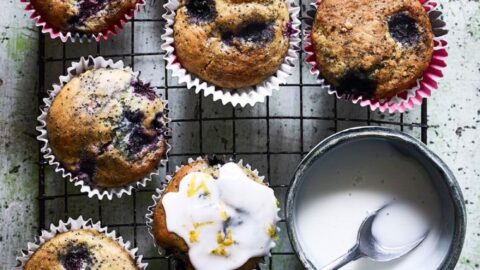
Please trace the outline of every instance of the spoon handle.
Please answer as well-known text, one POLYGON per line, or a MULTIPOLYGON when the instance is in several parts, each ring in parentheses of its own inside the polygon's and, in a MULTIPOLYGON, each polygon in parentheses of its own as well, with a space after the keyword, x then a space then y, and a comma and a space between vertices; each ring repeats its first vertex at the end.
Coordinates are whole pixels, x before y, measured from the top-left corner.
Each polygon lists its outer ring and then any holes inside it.
POLYGON ((344 255, 336 259, 336 260, 321 268, 321 270, 335 270, 339 269, 349 263, 358 259, 363 256, 361 253, 358 245, 357 245, 352 248, 344 255))

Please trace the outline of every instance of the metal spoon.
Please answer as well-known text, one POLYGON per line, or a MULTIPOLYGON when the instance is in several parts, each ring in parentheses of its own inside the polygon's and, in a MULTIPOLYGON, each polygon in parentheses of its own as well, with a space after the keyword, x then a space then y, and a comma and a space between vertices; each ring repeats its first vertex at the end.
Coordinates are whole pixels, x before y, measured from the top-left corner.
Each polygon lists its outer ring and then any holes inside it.
POLYGON ((390 261, 396 259, 405 255, 420 245, 427 236, 428 232, 424 234, 421 238, 407 245, 393 248, 386 248, 381 246, 375 239, 372 234, 372 225, 379 212, 389 206, 389 203, 367 217, 363 222, 360 227, 358 235, 357 244, 345 254, 326 266, 323 267, 322 270, 334 270, 339 269, 349 263, 363 257, 367 257, 375 261, 382 262, 390 261))

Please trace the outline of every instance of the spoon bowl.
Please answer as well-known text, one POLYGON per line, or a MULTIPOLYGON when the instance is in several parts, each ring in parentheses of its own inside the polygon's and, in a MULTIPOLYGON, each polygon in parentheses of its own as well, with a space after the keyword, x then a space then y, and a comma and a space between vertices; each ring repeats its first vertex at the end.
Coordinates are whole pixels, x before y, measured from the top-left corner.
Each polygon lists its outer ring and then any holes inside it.
POLYGON ((429 232, 426 233, 416 240, 405 245, 394 247, 385 247, 379 244, 379 243, 375 238, 372 232, 373 224, 379 213, 388 208, 392 204, 387 204, 370 215, 362 222, 358 234, 357 244, 344 255, 340 257, 331 263, 323 267, 322 270, 334 270, 339 269, 349 263, 363 257, 367 257, 372 260, 380 262, 387 262, 401 257, 409 253, 421 244, 429 232))
POLYGON ((387 205, 376 211, 365 219, 360 228, 358 235, 358 241, 357 245, 361 254, 375 261, 385 262, 400 258, 408 253, 413 250, 420 245, 427 236, 428 232, 422 235, 421 237, 414 241, 405 245, 393 247, 386 247, 381 245, 375 238, 372 233, 373 222, 374 222, 380 212, 381 212, 385 209, 391 205, 387 205))

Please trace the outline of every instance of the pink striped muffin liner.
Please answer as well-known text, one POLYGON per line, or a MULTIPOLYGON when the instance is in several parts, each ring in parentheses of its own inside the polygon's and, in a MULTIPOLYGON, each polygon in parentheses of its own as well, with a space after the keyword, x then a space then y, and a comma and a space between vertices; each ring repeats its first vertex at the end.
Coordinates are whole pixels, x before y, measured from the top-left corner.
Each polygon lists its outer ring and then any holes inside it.
POLYGON ((101 32, 93 34, 81 33, 63 32, 51 25, 43 18, 41 13, 35 9, 34 5, 28 0, 20 0, 21 2, 26 4, 25 10, 30 14, 30 18, 34 21, 36 26, 41 28, 42 33, 47 34, 53 39, 59 38, 64 44, 70 39, 72 43, 77 41, 82 42, 86 41, 90 42, 94 40, 99 43, 102 39, 107 40, 109 36, 114 36, 123 30, 124 25, 130 21, 133 18, 135 11, 140 12, 141 6, 145 5, 145 0, 137 0, 136 6, 124 15, 124 17, 116 23, 112 25, 107 29, 101 32))
POLYGON ((103 234, 119 243, 128 253, 135 262, 139 269, 146 269, 149 264, 142 261, 143 256, 138 254, 137 255, 138 248, 132 248, 130 241, 124 241, 121 236, 117 236, 115 231, 109 232, 107 227, 102 227, 100 222, 95 223, 90 219, 86 220, 81 216, 76 219, 69 218, 66 222, 60 220, 58 225, 50 224, 49 229, 45 230, 42 230, 41 235, 37 236, 34 242, 29 242, 27 245, 27 249, 22 250, 22 256, 17 257, 17 267, 14 267, 13 270, 22 270, 33 254, 46 242, 53 238, 57 235, 63 233, 74 230, 87 229, 93 229, 103 234))
POLYGON ((448 55, 447 48, 448 44, 444 36, 449 32, 446 29, 446 24, 443 20, 443 13, 439 10, 440 6, 437 2, 428 0, 419 0, 423 6, 430 19, 434 36, 434 51, 429 65, 424 72, 422 77, 418 79, 413 87, 389 99, 370 99, 362 97, 358 97, 352 98, 347 95, 338 93, 322 76, 317 64, 314 49, 311 38, 311 32, 316 10, 320 1, 311 4, 311 8, 307 13, 307 23, 304 31, 305 43, 304 50, 306 54, 305 62, 309 64, 311 74, 315 76, 323 89, 327 90, 329 94, 334 95, 339 99, 343 99, 348 100, 363 107, 368 107, 373 111, 378 110, 382 112, 394 113, 398 112, 402 113, 415 107, 422 104, 423 99, 430 97, 433 91, 438 90, 438 82, 443 76, 443 70, 447 67, 446 59, 448 55))

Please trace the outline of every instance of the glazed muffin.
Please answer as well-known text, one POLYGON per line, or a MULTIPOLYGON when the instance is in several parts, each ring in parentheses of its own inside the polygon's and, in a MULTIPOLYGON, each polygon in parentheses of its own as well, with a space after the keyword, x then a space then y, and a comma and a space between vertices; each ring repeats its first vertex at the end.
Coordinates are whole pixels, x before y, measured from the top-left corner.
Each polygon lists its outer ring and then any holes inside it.
POLYGON ((238 89, 257 85, 275 73, 283 62, 289 47, 289 35, 291 28, 289 13, 285 0, 183 0, 177 10, 173 27, 175 53, 180 63, 187 71, 204 80, 218 87, 229 89, 238 89))
POLYGON ((189 253, 185 263, 187 269, 205 269, 214 270, 235 269, 250 270, 255 268, 264 256, 269 254, 271 248, 275 246, 274 241, 277 237, 278 203, 271 188, 267 187, 256 173, 244 166, 233 162, 224 163, 217 159, 193 161, 179 169, 171 180, 158 201, 153 211, 152 233, 156 241, 162 248, 184 254, 189 253))
POLYGON ((116 25, 130 13, 134 10, 138 0, 71 0, 67 1, 63 0, 29 0, 37 12, 41 15, 42 19, 50 25, 56 30, 65 33, 67 32, 92 34, 104 32, 116 25))
POLYGON ((83 269, 98 270, 125 269, 123 270, 136 269, 140 269, 127 250, 116 241, 104 234, 92 229, 80 229, 58 234, 41 245, 29 259, 24 266, 24 270, 53 270, 57 269, 74 270, 83 269))
POLYGON ((142 179, 157 168, 161 160, 166 157, 167 144, 166 139, 167 133, 164 103, 149 84, 144 83, 128 68, 120 69, 101 68, 88 70, 74 77, 66 83, 54 98, 47 114, 46 123, 48 142, 57 161, 76 178, 95 188, 103 188, 122 187, 142 179))
POLYGON ((349 1, 337 0, 322 0, 319 4, 312 30, 312 38, 318 67, 322 76, 340 93, 352 97, 374 98, 379 99, 392 97, 412 87, 421 76, 431 61, 433 50, 433 36, 432 29, 428 16, 418 0, 353 0, 349 1))

